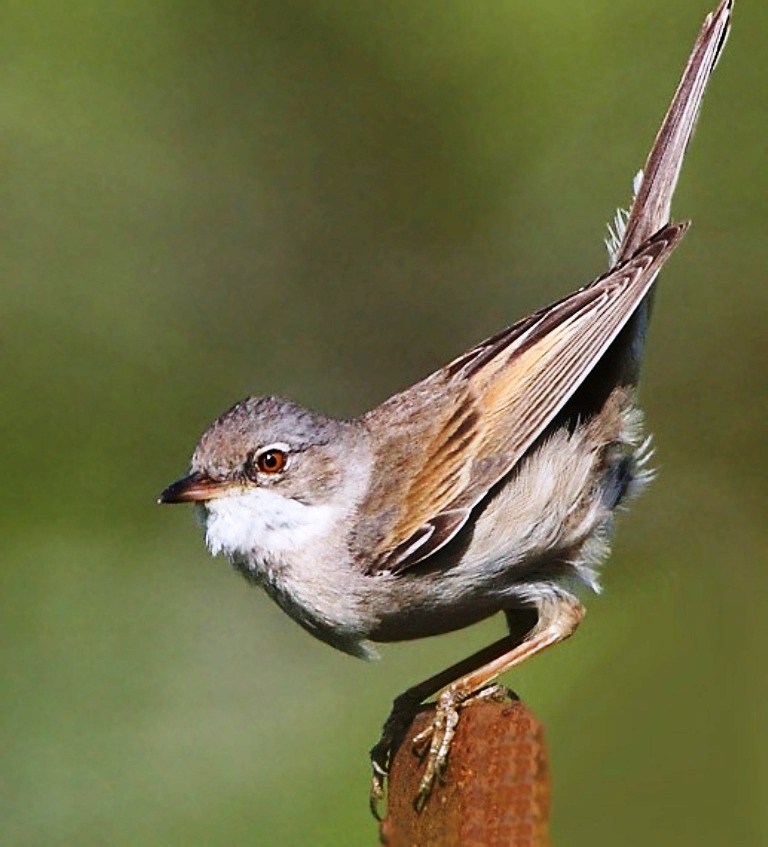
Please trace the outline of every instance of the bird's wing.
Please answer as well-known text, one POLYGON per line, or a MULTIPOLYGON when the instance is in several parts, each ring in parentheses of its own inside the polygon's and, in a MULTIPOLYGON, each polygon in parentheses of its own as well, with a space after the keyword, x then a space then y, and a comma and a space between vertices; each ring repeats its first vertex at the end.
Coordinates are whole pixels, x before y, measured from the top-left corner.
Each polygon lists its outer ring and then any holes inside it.
POLYGON ((399 572, 431 555, 459 531, 473 508, 502 477, 510 471, 582 383, 647 294, 661 268, 684 235, 687 224, 668 225, 645 244, 634 257, 597 280, 477 346, 420 383, 387 401, 368 415, 367 424, 375 433, 377 475, 359 512, 360 526, 356 545, 361 562, 368 572, 399 572))

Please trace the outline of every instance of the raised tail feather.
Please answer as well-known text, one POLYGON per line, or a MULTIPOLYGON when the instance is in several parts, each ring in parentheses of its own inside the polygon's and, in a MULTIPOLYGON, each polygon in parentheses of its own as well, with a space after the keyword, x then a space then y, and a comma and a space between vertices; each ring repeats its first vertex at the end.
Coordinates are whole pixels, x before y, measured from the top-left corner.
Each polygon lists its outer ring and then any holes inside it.
POLYGON ((611 266, 624 262, 633 255, 644 242, 669 222, 671 202, 687 147, 698 117, 705 89, 723 48, 729 31, 733 0, 723 0, 715 11, 707 15, 689 58, 678 87, 653 144, 644 168, 635 178, 634 197, 629 213, 617 215, 609 240, 611 266))

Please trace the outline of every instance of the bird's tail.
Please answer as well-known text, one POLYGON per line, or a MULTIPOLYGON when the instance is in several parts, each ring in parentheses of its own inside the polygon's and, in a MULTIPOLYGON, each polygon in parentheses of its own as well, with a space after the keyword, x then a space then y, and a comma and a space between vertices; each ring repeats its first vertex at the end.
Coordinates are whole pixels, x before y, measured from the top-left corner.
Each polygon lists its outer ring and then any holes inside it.
MULTIPOLYGON (((669 222, 671 202, 687 147, 695 126, 707 84, 725 43, 729 29, 733 0, 722 0, 718 8, 707 16, 691 53, 675 94, 656 137, 643 170, 634 179, 634 196, 629 212, 618 211, 607 241, 611 268, 629 259, 652 236, 669 222)), ((655 288, 649 292, 619 336, 602 364, 612 379, 626 385, 635 385, 639 378, 655 288)))
POLYGON ((618 212, 607 242, 612 267, 624 261, 633 255, 644 242, 669 222, 671 202, 687 147, 695 126, 707 84, 725 43, 729 30, 733 0, 722 0, 718 8, 707 16, 689 58, 680 82, 654 142, 644 167, 635 177, 633 202, 628 213, 618 212))

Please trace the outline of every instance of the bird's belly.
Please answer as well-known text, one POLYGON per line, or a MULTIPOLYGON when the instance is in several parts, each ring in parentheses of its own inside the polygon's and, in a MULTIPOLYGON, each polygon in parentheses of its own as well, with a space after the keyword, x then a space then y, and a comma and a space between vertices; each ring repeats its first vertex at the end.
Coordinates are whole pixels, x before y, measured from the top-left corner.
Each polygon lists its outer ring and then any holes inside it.
POLYGON ((416 609, 410 608, 406 613, 398 612, 386 615, 379 619, 367 636, 372 640, 378 642, 390 642, 410 640, 451 632, 474 624, 491 616, 501 609, 497 603, 486 604, 468 603, 450 605, 424 603, 416 609))

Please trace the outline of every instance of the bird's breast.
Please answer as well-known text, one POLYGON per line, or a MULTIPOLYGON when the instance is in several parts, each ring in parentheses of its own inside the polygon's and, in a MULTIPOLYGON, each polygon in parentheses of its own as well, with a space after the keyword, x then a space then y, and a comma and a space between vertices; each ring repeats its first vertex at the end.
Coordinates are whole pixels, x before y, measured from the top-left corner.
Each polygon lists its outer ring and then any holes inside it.
POLYGON ((288 615, 319 639, 354 655, 367 656, 371 652, 364 643, 366 625, 355 581, 365 577, 353 570, 344 540, 346 519, 342 511, 333 505, 310 505, 286 498, 273 492, 257 489, 210 501, 204 514, 206 541, 213 555, 224 553, 248 581, 261 586, 288 615))

